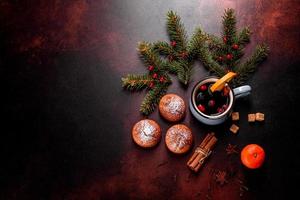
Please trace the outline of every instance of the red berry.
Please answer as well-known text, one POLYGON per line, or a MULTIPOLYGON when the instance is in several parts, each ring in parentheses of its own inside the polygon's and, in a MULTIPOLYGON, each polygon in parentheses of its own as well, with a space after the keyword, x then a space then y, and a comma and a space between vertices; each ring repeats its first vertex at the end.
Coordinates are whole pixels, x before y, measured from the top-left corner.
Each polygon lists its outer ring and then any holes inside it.
POLYGON ((176 41, 171 41, 171 46, 174 47, 176 46, 176 41))
POLYGON ((163 76, 161 76, 159 80, 160 82, 164 82, 165 80, 163 76))
POLYGON ((149 88, 153 88, 154 87, 154 83, 151 81, 149 85, 149 88))
POLYGON ((226 57, 229 61, 230 60, 233 58, 233 55, 231 54, 227 54, 226 57))
POLYGON ((223 61, 223 57, 221 56, 219 56, 218 59, 218 61, 223 61))
POLYGON ((157 72, 156 74, 155 72, 152 77, 152 78, 156 79, 158 76, 157 72))
POLYGON ((210 107, 214 107, 216 103, 215 104, 215 100, 211 99, 213 100, 209 100, 208 105, 210 107))
POLYGON ((186 52, 182 52, 180 55, 182 59, 183 57, 183 59, 187 58, 187 53, 186 52))
POLYGON ((222 107, 223 110, 225 111, 228 107, 225 103, 222 107))
POLYGON ((154 70, 154 66, 150 65, 148 68, 149 71, 153 71, 154 70))
POLYGON ((198 109, 201 110, 199 111, 204 113, 206 109, 205 108, 203 105, 199 104, 198 107, 198 109))
POLYGON ((235 51, 236 50, 240 47, 236 44, 233 44, 232 47, 235 51))
POLYGON ((207 86, 205 85, 201 85, 200 88, 201 91, 206 91, 207 90, 207 86))
POLYGON ((225 35, 223 38, 223 42, 226 43, 227 41, 227 37, 225 35))
POLYGON ((220 113, 224 112, 224 109, 220 107, 218 109, 217 107, 217 112, 220 113))

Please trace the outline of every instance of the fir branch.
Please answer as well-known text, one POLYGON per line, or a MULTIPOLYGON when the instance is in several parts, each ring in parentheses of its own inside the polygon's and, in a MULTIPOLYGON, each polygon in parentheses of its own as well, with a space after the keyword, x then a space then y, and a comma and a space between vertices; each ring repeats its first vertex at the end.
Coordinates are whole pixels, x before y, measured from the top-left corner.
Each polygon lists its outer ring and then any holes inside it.
POLYGON ((164 64, 164 69, 170 73, 176 75, 179 81, 180 82, 185 85, 189 85, 188 84, 192 75, 193 69, 193 67, 191 63, 183 61, 174 61, 172 62, 168 62, 164 64))
POLYGON ((174 47, 176 51, 185 51, 187 46, 187 38, 185 29, 182 23, 180 18, 175 12, 171 11, 170 10, 167 14, 167 31, 169 35, 171 41, 175 41, 176 43, 176 45, 174 47))
POLYGON ((154 110, 161 98, 167 92, 168 86, 172 83, 168 73, 176 74, 180 82, 184 84, 188 84, 192 73, 192 66, 195 59, 199 59, 206 68, 211 72, 222 78, 229 68, 239 74, 230 85, 237 86, 245 82, 256 69, 259 63, 266 59, 268 52, 268 47, 265 45, 258 45, 253 54, 245 63, 240 64, 240 58, 244 55, 243 50, 245 45, 250 42, 250 37, 251 33, 248 27, 245 28, 237 35, 235 14, 233 9, 225 10, 223 18, 223 38, 219 38, 213 35, 210 35, 198 28, 188 43, 186 33, 183 25, 180 20, 180 17, 174 12, 170 10, 167 14, 167 30, 171 41, 170 45, 166 42, 157 42, 153 44, 145 42, 139 43, 138 48, 141 58, 149 69, 149 74, 139 75, 130 74, 122 78, 122 85, 125 89, 132 90, 140 90, 145 88, 149 89, 141 105, 140 110, 143 114, 148 115, 154 110), (160 55, 167 56, 168 60, 161 59, 160 55))
POLYGON ((165 83, 167 84, 163 84, 155 86, 152 90, 149 91, 142 102, 141 106, 140 107, 140 112, 145 115, 148 115, 152 113, 162 97, 167 91, 168 86, 169 84, 165 83))
POLYGON ((224 43, 217 37, 213 35, 209 34, 207 34, 207 43, 210 50, 213 51, 217 52, 224 51, 224 43))
POLYGON ((217 76, 221 77, 225 75, 226 71, 224 68, 215 61, 210 53, 207 48, 203 47, 198 49, 198 56, 205 68, 206 68, 211 72, 216 74, 217 76))
POLYGON ((128 90, 132 90, 130 91, 136 90, 140 90, 149 86, 149 85, 153 80, 151 76, 147 74, 139 75, 132 74, 128 74, 127 76, 122 78, 122 87, 128 90))
POLYGON ((226 37, 227 42, 226 43, 230 45, 233 44, 234 38, 236 35, 236 19, 234 11, 234 9, 226 9, 223 18, 223 36, 226 37))
POLYGON ((174 55, 175 53, 171 46, 166 42, 160 41, 157 42, 153 44, 153 49, 158 51, 161 55, 174 55))
POLYGON ((178 67, 177 77, 182 84, 187 85, 188 85, 189 81, 190 81, 193 69, 194 68, 184 65, 183 67, 179 68, 178 67))
POLYGON ((243 28, 240 32, 238 36, 237 41, 236 43, 242 46, 243 46, 250 42, 251 31, 249 27, 245 27, 247 28, 243 28))
POLYGON ((247 81, 251 74, 254 73, 257 68, 258 64, 259 64, 264 61, 267 57, 268 56, 269 48, 267 45, 263 44, 257 46, 252 56, 244 63, 236 67, 234 70, 238 75, 235 79, 234 81, 234 85, 237 86, 242 84, 247 81))
POLYGON ((173 62, 165 62, 163 65, 163 66, 165 70, 166 71, 167 71, 172 74, 175 74, 176 75, 178 71, 178 67, 179 68, 181 67, 181 63, 180 63, 176 61, 171 61, 173 62))
POLYGON ((186 85, 189 83, 192 73, 192 64, 182 61, 179 61, 170 63, 175 69, 176 67, 176 72, 178 80, 183 84, 186 85))
POLYGON ((198 57, 204 66, 205 67, 211 72, 215 73, 216 74, 220 77, 224 75, 226 73, 224 69, 214 60, 206 44, 206 42, 208 38, 207 34, 205 34, 199 27, 194 34, 191 40, 190 45, 190 50, 195 52, 197 57, 198 57))
POLYGON ((161 58, 159 56, 158 52, 152 48, 151 44, 146 42, 140 42, 138 45, 138 50, 140 54, 141 59, 142 59, 147 66, 151 65, 157 67, 155 68, 160 68, 160 67, 162 63, 161 58))
POLYGON ((201 28, 197 27, 199 28, 196 28, 195 32, 192 37, 188 44, 188 52, 191 58, 196 58, 198 54, 198 49, 203 47, 205 45, 205 41, 209 39, 209 36, 203 32, 201 28))

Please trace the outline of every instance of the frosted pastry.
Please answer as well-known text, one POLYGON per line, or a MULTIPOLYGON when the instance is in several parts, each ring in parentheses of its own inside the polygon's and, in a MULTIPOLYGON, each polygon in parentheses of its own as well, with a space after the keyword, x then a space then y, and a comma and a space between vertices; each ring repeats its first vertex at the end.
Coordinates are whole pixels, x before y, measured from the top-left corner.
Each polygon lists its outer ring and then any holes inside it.
POLYGON ((193 138, 192 131, 186 126, 182 124, 178 124, 173 126, 168 129, 165 138, 165 142, 168 149, 172 152, 178 154, 182 154, 187 152, 191 147, 193 143, 193 138))
POLYGON ((154 146, 159 143, 159 142, 161 139, 161 129, 159 125, 154 121, 149 119, 145 119, 140 121, 135 124, 132 130, 132 137, 135 143, 140 146, 144 148, 149 148, 154 146))
POLYGON ((182 98, 175 94, 166 94, 166 95, 162 97, 159 103, 159 111, 162 117, 167 120, 171 122, 176 122, 180 120, 185 116, 186 108, 184 100, 182 98))

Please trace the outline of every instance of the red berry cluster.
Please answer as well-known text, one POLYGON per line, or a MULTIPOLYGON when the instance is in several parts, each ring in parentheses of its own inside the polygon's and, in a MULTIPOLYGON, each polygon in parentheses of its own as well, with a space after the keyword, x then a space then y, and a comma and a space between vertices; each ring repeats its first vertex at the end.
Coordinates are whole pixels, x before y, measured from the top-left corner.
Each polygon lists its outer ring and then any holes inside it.
MULTIPOLYGON (((234 56, 232 53, 228 53, 228 54, 222 56, 218 56, 217 59, 219 62, 222 62, 226 60, 230 61, 231 60, 235 57, 234 56)), ((238 44, 234 44, 230 47, 234 50, 238 50, 239 49, 239 45, 238 44)), ((227 44, 228 40, 228 37, 226 36, 224 36, 223 39, 224 44, 227 44)))
POLYGON ((196 96, 196 102, 198 110, 202 113, 209 115, 220 114, 227 110, 228 104, 227 106, 228 98, 228 94, 231 90, 227 87, 226 87, 221 91, 219 91, 212 93, 209 88, 211 87, 212 83, 206 83, 208 84, 204 84, 199 87, 199 90, 196 96))
POLYGON ((167 80, 166 79, 163 75, 159 76, 160 75, 156 72, 155 71, 155 67, 153 65, 149 65, 151 66, 148 66, 148 70, 149 70, 151 74, 152 72, 152 78, 155 79, 154 81, 152 81, 150 82, 148 86, 149 88, 153 88, 155 86, 155 82, 154 82, 156 79, 158 81, 161 83, 163 83, 167 80))

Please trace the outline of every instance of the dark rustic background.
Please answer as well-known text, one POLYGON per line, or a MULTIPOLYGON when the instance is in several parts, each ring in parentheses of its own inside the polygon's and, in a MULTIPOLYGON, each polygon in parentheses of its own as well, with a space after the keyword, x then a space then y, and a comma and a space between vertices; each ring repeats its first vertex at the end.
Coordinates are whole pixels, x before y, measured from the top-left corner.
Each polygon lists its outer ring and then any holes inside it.
MULTIPOLYGON (((250 190, 243 194, 243 199, 286 199, 297 190, 293 182, 299 180, 298 131, 297 125, 299 106, 300 5, 298 0, 164 0, 160 1, 144 0, 10 0, 0 0, 0 60, 1 92, 0 109, 1 113, 0 166, 0 199, 71 199, 215 199, 230 200, 239 199, 240 179, 250 190), (121 89, 120 78, 128 73, 144 72, 145 68, 139 59, 136 50, 137 42, 143 40, 149 41, 166 40, 165 13, 171 9, 180 14, 190 37, 195 27, 200 26, 209 33, 220 34, 221 17, 225 8, 236 8, 239 27, 250 25, 253 31, 252 41, 247 50, 251 52, 255 44, 262 42, 268 43, 271 49, 269 58, 259 69, 249 83, 253 89, 252 95, 247 99, 237 102, 235 109, 240 112, 240 131, 238 135, 231 135, 228 130, 230 122, 217 127, 210 127, 200 124, 188 113, 183 122, 192 128, 197 145, 208 131, 216 131, 219 141, 214 153, 198 175, 190 173, 185 164, 191 153, 183 156, 174 156, 165 149, 164 140, 155 149, 143 150, 133 144, 130 134, 132 125, 143 117, 137 112, 144 93, 131 94, 121 89), (240 149, 248 143, 257 143, 263 146, 266 151, 266 160, 262 169, 253 171, 247 170, 241 166, 238 155, 227 157, 224 149, 228 143, 236 144, 240 149), (225 170, 233 173, 225 186, 216 185, 213 179, 214 170, 225 170), (265 113, 266 117, 265 123, 249 125, 246 119, 248 113, 259 111, 265 113)), ((168 91, 177 93, 187 100, 190 94, 191 88, 183 89, 174 77, 174 82, 168 91)), ((203 68, 201 63, 197 63, 191 85, 208 74, 203 68)), ((158 121, 164 132, 171 124, 162 120, 157 111, 149 117, 158 121)))

